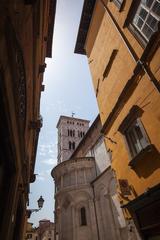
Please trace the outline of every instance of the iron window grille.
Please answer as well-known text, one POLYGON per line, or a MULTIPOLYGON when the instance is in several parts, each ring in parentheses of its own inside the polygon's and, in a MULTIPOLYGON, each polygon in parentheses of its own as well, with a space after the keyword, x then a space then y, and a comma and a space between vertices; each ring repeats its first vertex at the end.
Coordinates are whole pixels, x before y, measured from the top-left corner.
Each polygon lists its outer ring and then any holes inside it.
POLYGON ((146 40, 148 42, 153 33, 157 31, 158 29, 158 23, 160 20, 160 0, 141 0, 141 1, 135 15, 133 19, 133 24, 136 28, 146 40))

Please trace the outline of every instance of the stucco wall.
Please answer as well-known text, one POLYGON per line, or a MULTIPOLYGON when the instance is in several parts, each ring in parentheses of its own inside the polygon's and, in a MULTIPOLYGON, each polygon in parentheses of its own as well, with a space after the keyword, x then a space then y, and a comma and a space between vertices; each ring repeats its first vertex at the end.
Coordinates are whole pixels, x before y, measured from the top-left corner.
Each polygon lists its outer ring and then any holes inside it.
MULTIPOLYGON (((109 140, 105 139, 107 147, 112 150, 112 166, 115 170, 118 179, 128 179, 129 183, 138 195, 142 194, 148 187, 151 187, 159 183, 160 169, 159 153, 160 147, 160 132, 156 130, 160 128, 160 96, 158 90, 151 81, 147 74, 142 71, 132 82, 132 85, 124 95, 123 101, 119 102, 120 106, 115 115, 110 121, 109 126, 105 132, 105 133, 109 140), (132 169, 130 168, 129 164, 131 160, 123 135, 118 130, 120 125, 129 112, 133 105, 136 105, 142 109, 143 113, 140 119, 149 138, 150 142, 154 147, 151 154, 150 154, 141 161, 138 162, 136 168, 132 169)), ((119 12, 117 8, 113 2, 108 2, 107 6, 113 17, 123 34, 119 33, 107 13, 102 13, 99 9, 100 1, 97 1, 87 38, 86 45, 86 50, 90 61, 90 68, 92 75, 93 83, 97 97, 101 120, 103 125, 117 103, 118 99, 126 84, 133 75, 136 64, 136 60, 141 56, 144 50, 141 45, 128 29, 129 28, 123 26, 131 5, 131 1, 125 1, 124 7, 122 12, 119 12), (103 78, 103 73, 114 49, 118 51, 106 78, 103 78), (104 14, 102 20, 101 24, 99 24, 99 31, 95 37, 90 30, 94 28, 94 22, 99 18, 99 14, 104 14), (127 40, 129 45, 133 52, 133 55, 129 51, 122 38, 122 34, 127 40), (90 47, 90 42, 93 42, 94 37, 94 44, 92 50, 90 47), (136 55, 136 59, 132 56, 136 55)), ((160 81, 159 67, 160 51, 159 46, 147 59, 147 64, 156 81, 160 81)), ((135 198, 134 192, 129 200, 135 198)))

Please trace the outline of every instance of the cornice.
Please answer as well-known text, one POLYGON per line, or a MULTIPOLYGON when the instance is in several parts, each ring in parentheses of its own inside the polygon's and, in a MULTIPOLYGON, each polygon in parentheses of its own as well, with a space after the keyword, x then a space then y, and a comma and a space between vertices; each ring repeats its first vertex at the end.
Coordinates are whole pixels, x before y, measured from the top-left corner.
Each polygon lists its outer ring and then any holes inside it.
POLYGON ((71 159, 67 160, 59 164, 54 168, 52 169, 51 174, 51 175, 54 179, 55 177, 63 175, 66 171, 67 173, 73 171, 77 169, 88 168, 92 167, 95 163, 94 164, 95 159, 92 157, 81 157, 83 158, 79 158, 71 159))

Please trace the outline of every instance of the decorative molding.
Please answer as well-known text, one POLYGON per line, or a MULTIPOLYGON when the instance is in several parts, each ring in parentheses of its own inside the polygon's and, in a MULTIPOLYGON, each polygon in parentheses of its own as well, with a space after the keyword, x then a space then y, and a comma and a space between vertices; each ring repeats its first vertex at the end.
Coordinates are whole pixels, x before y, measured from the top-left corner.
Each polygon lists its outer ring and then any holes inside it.
POLYGON ((37 120, 35 121, 30 121, 29 126, 30 129, 39 130, 40 130, 43 124, 43 121, 41 117, 37 120))
POLYGON ((41 87, 41 92, 45 91, 45 85, 42 84, 41 87))
POLYGON ((39 73, 44 73, 45 71, 46 66, 47 68, 47 64, 45 63, 41 65, 39 65, 39 73))
POLYGON ((85 0, 84 3, 81 17, 79 29, 76 44, 74 52, 76 53, 85 54, 86 54, 84 47, 88 32, 89 27, 93 12, 96 0, 85 0))
POLYGON ((36 179, 36 174, 31 174, 30 179, 30 183, 34 183, 36 179))
POLYGON ((126 196, 127 194, 127 196, 130 195, 131 195, 131 188, 130 187, 127 179, 119 179, 118 181, 119 185, 122 195, 126 196))
POLYGON ((6 21, 6 27, 5 25, 6 31, 6 39, 7 43, 8 53, 10 60, 11 70, 12 68, 13 81, 14 97, 15 99, 18 116, 24 122, 23 127, 24 128, 25 127, 26 111, 26 77, 24 59, 22 49, 19 42, 15 32, 14 28, 11 23, 10 19, 8 18, 6 21))

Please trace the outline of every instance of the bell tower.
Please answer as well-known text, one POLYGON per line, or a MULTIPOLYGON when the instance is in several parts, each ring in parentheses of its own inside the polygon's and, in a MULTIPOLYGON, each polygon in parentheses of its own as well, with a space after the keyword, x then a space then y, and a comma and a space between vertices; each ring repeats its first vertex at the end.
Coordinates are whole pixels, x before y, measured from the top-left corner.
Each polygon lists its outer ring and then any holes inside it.
POLYGON ((89 128, 89 121, 87 120, 75 118, 72 116, 73 117, 64 116, 60 116, 59 120, 57 124, 58 134, 58 163, 60 163, 64 161, 69 159, 71 155, 74 151, 77 146, 86 133, 89 128))

